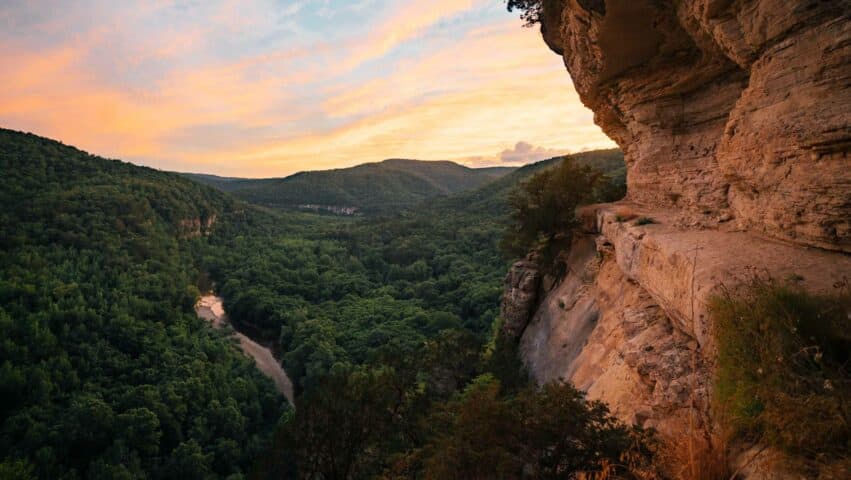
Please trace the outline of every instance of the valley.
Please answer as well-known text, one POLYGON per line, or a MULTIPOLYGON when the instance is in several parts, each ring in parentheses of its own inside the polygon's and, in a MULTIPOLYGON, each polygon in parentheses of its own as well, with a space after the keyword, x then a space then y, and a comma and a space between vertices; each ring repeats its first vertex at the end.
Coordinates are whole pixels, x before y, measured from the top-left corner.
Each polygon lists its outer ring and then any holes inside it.
MULTIPOLYGON (((252 358, 260 371, 274 382, 277 390, 292 404, 294 403, 294 395, 292 383, 284 370, 269 348, 260 345, 240 332, 234 332, 233 336, 237 339, 243 352, 252 358)), ((229 325, 223 307, 223 299, 212 294, 201 295, 195 306, 195 311, 200 318, 210 322, 213 327, 217 329, 227 328, 229 325)))
MULTIPOLYGON (((286 206, 255 205, 181 176, 103 158, 30 134, 0 129, 1 167, 7 174, 1 194, 8 207, 3 213, 3 279, 0 283, 0 331, 4 337, 2 455, 26 460, 2 463, 1 469, 23 469, 40 478, 126 475, 153 478, 198 477, 275 478, 315 464, 332 479, 336 468, 354 469, 359 478, 398 468, 432 469, 416 457, 425 442, 436 442, 441 408, 462 408, 458 396, 478 378, 484 391, 518 392, 531 409, 547 399, 528 383, 512 344, 500 340, 498 321, 502 279, 510 262, 498 245, 511 221, 510 193, 528 178, 559 166, 557 158, 499 174, 491 182, 419 203, 352 217, 310 213, 286 206), (33 335, 42 335, 41 349, 31 348, 33 335), (24 378, 42 378, 35 391, 24 378), (360 451, 382 452, 379 456, 348 455, 360 451), (214 282, 217 295, 202 295, 214 282), (341 443, 340 431, 355 431, 341 443)), ((599 195, 621 191, 623 164, 618 150, 575 154, 574 163, 610 173, 600 185, 599 195)), ((564 385, 565 407, 586 409, 581 394, 564 385)), ((502 392, 491 400, 502 409, 512 400, 502 392)), ((624 426, 612 424, 612 436, 632 435, 624 426)), ((461 435, 466 426, 444 427, 461 435)))
POLYGON ((60 7, 35 0, 0 4, 3 85, 0 100, 0 480, 847 480, 851 474, 851 0, 590 0, 408 1, 78 2, 60 7))

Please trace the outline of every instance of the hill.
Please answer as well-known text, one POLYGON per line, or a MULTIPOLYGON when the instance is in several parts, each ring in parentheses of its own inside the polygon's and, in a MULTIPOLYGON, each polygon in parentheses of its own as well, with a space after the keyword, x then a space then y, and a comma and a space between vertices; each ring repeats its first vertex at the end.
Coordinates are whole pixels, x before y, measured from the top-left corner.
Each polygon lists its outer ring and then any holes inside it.
MULTIPOLYGON (((508 200, 511 192, 518 187, 521 183, 537 173, 558 164, 566 157, 556 157, 549 159, 523 166, 509 173, 494 181, 474 190, 457 194, 435 204, 437 209, 462 209, 471 214, 498 216, 507 219, 510 209, 508 200)), ((625 185, 626 177, 626 171, 623 152, 618 149, 608 149, 577 153, 567 156, 580 165, 587 165, 599 170, 611 179, 615 188, 625 185)))
POLYGON ((0 339, 0 477, 34 478, 222 478, 246 472, 270 439, 284 402, 267 379, 231 345, 227 337, 207 327, 193 312, 199 274, 194 254, 203 247, 211 227, 228 212, 239 212, 233 199, 213 189, 176 175, 98 157, 38 136, 0 129, 0 202, 0 339))
POLYGON ((321 171, 301 172, 285 178, 275 179, 238 179, 199 174, 184 174, 194 180, 231 193, 249 202, 272 207, 285 208, 310 208, 318 210, 339 210, 349 208, 348 212, 379 213, 397 211, 417 204, 428 199, 474 189, 514 171, 509 167, 499 167, 476 169, 445 161, 425 161, 392 159, 376 163, 368 163, 349 168, 321 171))

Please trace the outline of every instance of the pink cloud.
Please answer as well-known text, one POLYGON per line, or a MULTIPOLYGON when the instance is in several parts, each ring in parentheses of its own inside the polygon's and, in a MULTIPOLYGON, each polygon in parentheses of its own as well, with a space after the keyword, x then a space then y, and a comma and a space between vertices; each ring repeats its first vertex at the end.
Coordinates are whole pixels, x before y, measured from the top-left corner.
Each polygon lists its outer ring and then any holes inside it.
POLYGON ((521 165, 539 161, 557 156, 569 154, 569 150, 563 149, 552 149, 536 146, 524 141, 520 141, 511 149, 503 150, 498 156, 500 162, 504 164, 521 165))

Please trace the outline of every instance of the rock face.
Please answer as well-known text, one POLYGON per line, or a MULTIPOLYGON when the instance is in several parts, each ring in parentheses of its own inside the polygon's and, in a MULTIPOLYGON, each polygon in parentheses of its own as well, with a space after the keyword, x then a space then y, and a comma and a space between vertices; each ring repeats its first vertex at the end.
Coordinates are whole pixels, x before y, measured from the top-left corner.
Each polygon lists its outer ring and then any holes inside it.
POLYGON ((530 317, 537 305, 538 293, 540 286, 540 275, 537 263, 529 259, 516 262, 512 267, 504 280, 505 288, 501 303, 501 317, 503 321, 503 332, 510 338, 517 338, 526 327, 530 317))
MULTIPOLYGON (((606 401, 619 418, 654 428, 675 448, 687 439, 710 444, 714 427, 710 401, 715 347, 707 304, 710 297, 757 275, 781 280, 794 279, 811 292, 835 293, 834 285, 851 275, 851 0, 545 0, 541 18, 544 41, 563 58, 583 102, 594 111, 596 123, 624 149, 628 172, 628 195, 621 203, 586 207, 579 212, 584 232, 575 235, 567 260, 567 273, 551 290, 521 288, 532 267, 517 264, 507 279, 503 310, 506 333, 519 335, 522 358, 539 383, 564 379, 587 391, 589 398, 606 401), (637 217, 653 218, 651 224, 636 224, 637 217)), ((748 478, 783 478, 765 458, 749 463, 748 478)), ((683 452, 671 447, 671 476, 680 477, 674 466, 684 464, 683 452)))
POLYGON ((206 217, 179 220, 178 227, 179 236, 185 239, 194 238, 210 234, 217 220, 217 215, 214 213, 206 217))
POLYGON ((706 424, 707 392, 704 375, 692 376, 694 369, 703 367, 702 359, 697 354, 698 345, 690 335, 668 317, 653 297, 637 283, 628 279, 618 264, 611 246, 604 240, 598 245, 594 234, 576 237, 568 261, 568 276, 543 299, 522 337, 520 346, 526 365, 540 383, 567 379, 591 398, 606 400, 614 414, 625 421, 657 429, 663 435, 674 436, 682 433, 683 426, 688 424, 692 401, 696 406, 695 429, 706 424))
POLYGON ((848 0, 604 0, 561 0, 545 2, 543 36, 552 49, 562 55, 582 101, 595 112, 595 122, 624 149, 628 168, 629 199, 639 204, 670 207, 697 215, 707 211, 730 216, 740 228, 800 244, 851 252, 851 112, 851 4, 848 0))
MULTIPOLYGON (((745 232, 683 224, 678 212, 623 202, 585 207, 578 212, 585 230, 575 235, 566 262, 566 275, 552 290, 544 293, 528 318, 512 317, 512 325, 524 325, 520 342, 521 357, 538 383, 565 380, 586 391, 591 399, 604 400, 621 420, 657 429, 663 439, 682 445, 686 437, 708 446, 713 434, 710 398, 714 348, 708 309, 709 297, 759 275, 783 280, 792 278, 814 293, 835 293, 835 283, 847 277, 851 269, 851 256, 826 250, 803 248, 745 232), (636 223, 638 217, 653 218, 653 223, 642 225, 636 223)), ((673 452, 670 463, 683 465, 681 452, 673 452)), ((504 307, 511 297, 504 296, 504 307)))

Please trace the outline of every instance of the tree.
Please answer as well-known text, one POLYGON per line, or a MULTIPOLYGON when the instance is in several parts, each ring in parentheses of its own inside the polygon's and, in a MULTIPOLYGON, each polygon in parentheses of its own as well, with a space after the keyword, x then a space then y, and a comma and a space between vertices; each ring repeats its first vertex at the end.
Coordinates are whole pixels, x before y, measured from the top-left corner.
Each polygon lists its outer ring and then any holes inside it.
POLYGON ((541 18, 543 11, 543 0, 507 0, 507 8, 509 12, 513 12, 515 9, 521 11, 521 19, 526 22, 525 26, 530 27, 541 22, 541 18))
POLYGON ((569 239, 572 230, 579 225, 575 212, 578 206, 593 201, 598 187, 607 180, 603 174, 587 165, 579 166, 568 156, 556 167, 536 174, 512 193, 510 197, 514 226, 507 231, 503 239, 501 246, 505 252, 516 257, 525 254, 528 250, 540 247, 547 248, 558 234, 569 239))
POLYGON ((635 427, 627 427, 612 417, 603 403, 586 401, 583 394, 567 383, 547 384, 539 390, 534 387, 524 389, 515 397, 502 395, 500 383, 490 375, 485 375, 472 382, 457 400, 438 406, 428 420, 433 433, 423 450, 424 479, 458 478, 473 479, 516 479, 525 478, 558 479, 577 478, 576 474, 645 472, 652 458, 652 439, 649 434, 635 427))
POLYGON ((294 418, 285 426, 289 439, 288 448, 294 452, 300 478, 319 478, 336 479, 367 478, 377 473, 385 460, 382 454, 386 450, 382 445, 392 439, 394 414, 399 408, 400 399, 392 370, 383 368, 372 369, 368 368, 340 367, 322 379, 315 388, 310 389, 298 398, 294 418))

